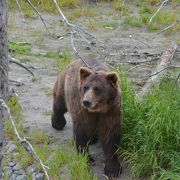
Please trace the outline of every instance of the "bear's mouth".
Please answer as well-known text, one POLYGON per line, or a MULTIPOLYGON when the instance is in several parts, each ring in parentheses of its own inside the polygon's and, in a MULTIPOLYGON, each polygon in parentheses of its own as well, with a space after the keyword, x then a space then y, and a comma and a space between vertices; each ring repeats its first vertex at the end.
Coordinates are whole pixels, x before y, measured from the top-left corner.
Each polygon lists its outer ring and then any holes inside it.
POLYGON ((107 109, 107 105, 101 105, 97 106, 98 105, 88 108, 84 107, 90 112, 93 112, 106 113, 108 108, 107 109))

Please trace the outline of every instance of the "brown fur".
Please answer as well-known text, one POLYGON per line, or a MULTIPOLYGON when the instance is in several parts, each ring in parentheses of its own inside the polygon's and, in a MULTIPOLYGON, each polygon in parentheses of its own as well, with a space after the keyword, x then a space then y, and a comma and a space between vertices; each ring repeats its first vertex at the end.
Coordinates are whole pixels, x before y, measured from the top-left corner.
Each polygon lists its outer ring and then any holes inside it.
MULTIPOLYGON (((120 129, 122 115, 121 114, 121 97, 119 84, 118 77, 116 73, 112 72, 105 66, 97 61, 93 60, 89 60, 87 63, 93 65, 93 70, 88 68, 80 61, 76 61, 71 64, 59 75, 55 84, 54 91, 53 116, 52 114, 52 126, 60 131, 65 125, 66 121, 64 117, 64 113, 68 111, 71 116, 73 121, 73 125, 74 137, 78 151, 82 153, 86 149, 88 153, 88 145, 93 137, 95 132, 100 140, 105 154, 106 159, 105 168, 105 174, 116 177, 119 173, 120 169, 120 165, 118 162, 116 152, 119 144, 121 133, 121 127, 120 129)), ((91 161, 93 159, 89 156, 91 161)))

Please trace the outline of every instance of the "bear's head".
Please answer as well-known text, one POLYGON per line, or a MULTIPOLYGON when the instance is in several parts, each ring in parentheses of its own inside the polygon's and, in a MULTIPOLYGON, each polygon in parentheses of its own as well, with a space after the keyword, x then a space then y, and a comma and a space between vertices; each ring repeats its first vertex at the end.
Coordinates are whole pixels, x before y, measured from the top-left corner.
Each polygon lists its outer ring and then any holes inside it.
POLYGON ((117 97, 119 91, 118 78, 117 74, 114 72, 109 72, 101 71, 95 72, 86 67, 82 67, 79 69, 80 85, 81 103, 83 107, 87 109, 90 112, 100 112, 104 113, 109 111, 107 110, 110 110, 109 106, 111 106, 117 97))

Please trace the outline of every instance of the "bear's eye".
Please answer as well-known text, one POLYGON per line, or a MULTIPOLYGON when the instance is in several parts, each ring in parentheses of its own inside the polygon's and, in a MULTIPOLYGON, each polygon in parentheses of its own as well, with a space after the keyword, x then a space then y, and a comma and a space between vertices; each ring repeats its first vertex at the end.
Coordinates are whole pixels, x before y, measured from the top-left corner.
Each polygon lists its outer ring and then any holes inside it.
POLYGON ((85 93, 89 88, 88 86, 84 86, 83 89, 85 93))
POLYGON ((100 94, 101 93, 101 89, 98 87, 94 87, 93 89, 96 94, 100 94))

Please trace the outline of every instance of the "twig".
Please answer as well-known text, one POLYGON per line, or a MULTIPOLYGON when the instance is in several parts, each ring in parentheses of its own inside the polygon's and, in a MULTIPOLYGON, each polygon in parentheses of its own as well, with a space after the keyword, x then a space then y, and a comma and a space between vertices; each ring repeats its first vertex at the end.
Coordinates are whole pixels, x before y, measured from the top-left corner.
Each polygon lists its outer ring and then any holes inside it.
POLYGON ((164 6, 169 0, 164 0, 161 4, 157 11, 153 14, 149 21, 149 23, 151 23, 153 18, 155 17, 164 6))
MULTIPOLYGON (((151 63, 153 61, 157 60, 157 58, 152 58, 151 60, 137 61, 116 61, 112 60, 112 62, 111 60, 107 60, 107 62, 111 62, 122 64, 129 64, 136 65, 146 63, 151 63)), ((126 55, 125 54, 125 56, 126 56, 126 55)))
POLYGON ((34 6, 30 0, 25 0, 35 11, 37 13, 44 25, 44 26, 49 34, 52 35, 48 28, 47 27, 47 26, 42 16, 35 6, 34 6))
MULTIPOLYGON (((30 68, 25 65, 26 64, 21 63, 16 59, 10 56, 8 56, 9 60, 9 63, 13 63, 16 64, 21 67, 28 71, 33 77, 34 75, 34 74, 30 69, 30 68)), ((32 66, 34 70, 36 68, 31 65, 31 68, 32 66)))
POLYGON ((143 66, 146 67, 150 67, 148 65, 144 64, 138 64, 128 69, 127 72, 130 72, 135 69, 143 66))
POLYGON ((31 154, 34 159, 38 162, 39 162, 45 175, 47 180, 51 180, 50 179, 46 170, 47 167, 48 169, 50 168, 44 165, 39 157, 35 151, 33 147, 25 138, 21 138, 16 127, 14 120, 12 116, 9 108, 3 99, 0 96, 0 102, 1 106, 2 106, 7 110, 9 117, 10 120, 14 130, 16 136, 19 141, 24 147, 29 154, 31 154))
POLYGON ((166 67, 162 69, 159 71, 155 72, 149 76, 147 77, 150 77, 155 76, 168 69, 179 68, 180 68, 180 66, 169 66, 167 67, 166 67))
POLYGON ((18 80, 13 80, 9 79, 9 82, 15 84, 16 86, 20 86, 24 85, 23 82, 22 82, 18 80))
POLYGON ((180 74, 178 74, 177 79, 176 77, 175 83, 177 83, 180 77, 180 74))
POLYGON ((75 52, 75 53, 83 62, 88 68, 92 69, 92 66, 89 66, 86 62, 79 54, 74 44, 74 42, 73 31, 71 34, 71 43, 72 47, 75 52))
POLYGON ((25 22, 25 18, 20 5, 18 0, 16 0, 16 3, 20 12, 23 19, 23 22, 25 22))
POLYGON ((166 31, 177 24, 178 22, 179 24, 180 20, 176 20, 173 22, 174 23, 166 27, 159 32, 158 31, 157 35, 166 31))
POLYGON ((120 18, 121 19, 122 19, 124 7, 125 5, 125 0, 123 0, 122 5, 121 13, 120 18))

